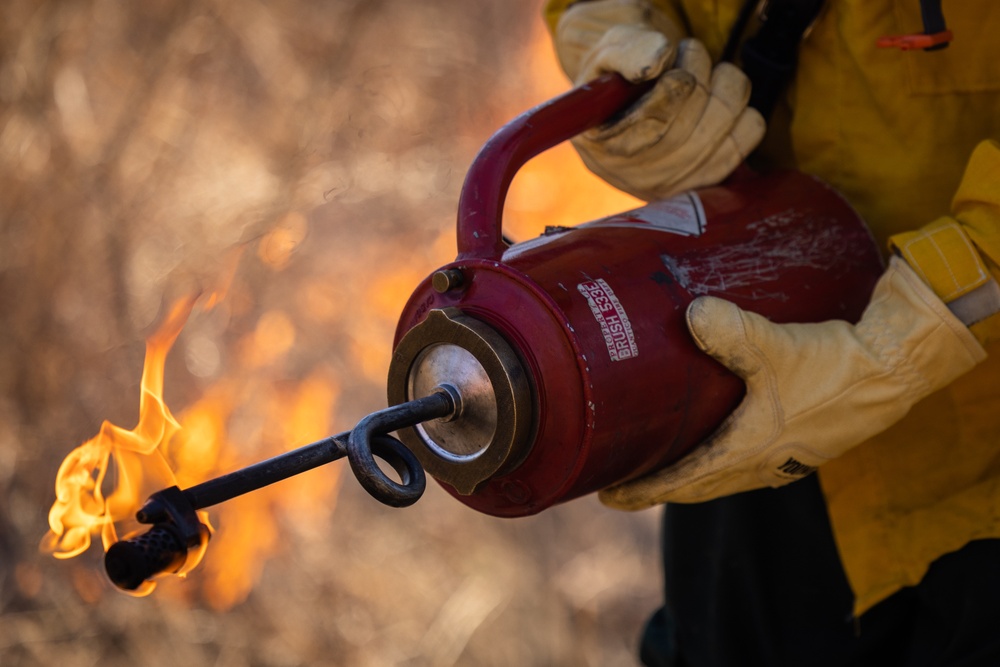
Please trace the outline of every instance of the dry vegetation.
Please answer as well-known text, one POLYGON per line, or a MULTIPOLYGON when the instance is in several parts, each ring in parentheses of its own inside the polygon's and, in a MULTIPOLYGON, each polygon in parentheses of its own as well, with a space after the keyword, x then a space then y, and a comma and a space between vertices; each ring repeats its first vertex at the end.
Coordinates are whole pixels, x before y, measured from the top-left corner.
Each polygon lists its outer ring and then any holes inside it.
POLYGON ((630 665, 641 623, 659 598, 654 514, 622 517, 586 498, 526 520, 504 521, 475 514, 435 488, 410 510, 392 510, 376 503, 345 473, 338 492, 336 469, 315 471, 235 508, 245 521, 222 521, 203 568, 141 600, 120 595, 104 580, 97 547, 75 560, 59 561, 38 552, 59 459, 97 431, 103 418, 128 427, 135 423, 144 338, 173 296, 218 279, 235 244, 245 247, 227 303, 192 320, 168 362, 165 398, 178 414, 205 397, 225 402, 231 452, 217 455, 205 472, 250 461, 308 435, 294 429, 342 430, 384 404, 384 376, 396 313, 417 280, 453 254, 453 213, 464 171, 479 145, 502 121, 544 97, 533 78, 540 26, 538 2, 421 0, 237 1, 5 0, 0 25, 0 486, 0 666, 333 665, 630 665), (256 582, 247 597, 209 583, 225 573, 256 582), (324 414, 297 407, 301 396, 318 398, 324 414), (267 554, 237 544, 238 532, 267 554))

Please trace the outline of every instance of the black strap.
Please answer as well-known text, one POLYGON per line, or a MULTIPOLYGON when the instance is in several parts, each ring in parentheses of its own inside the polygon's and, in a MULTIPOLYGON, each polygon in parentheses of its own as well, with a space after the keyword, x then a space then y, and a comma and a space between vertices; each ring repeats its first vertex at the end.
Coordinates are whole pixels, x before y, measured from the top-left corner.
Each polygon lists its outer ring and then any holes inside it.
MULTIPOLYGON (((943 33, 948 30, 943 13, 941 0, 920 0, 920 4, 921 12, 926 34, 932 35, 938 33, 943 33)), ((931 51, 943 49, 948 47, 949 42, 945 42, 928 47, 923 50, 927 51, 931 51)))
POLYGON ((736 19, 731 29, 726 43, 721 56, 720 61, 731 62, 735 62, 738 47, 748 24, 755 12, 758 6, 763 4, 767 0, 745 0, 736 19))
MULTIPOLYGON (((765 118, 769 118, 778 99, 794 73, 797 65, 798 49, 805 33, 815 20, 824 4, 824 0, 767 0, 761 13, 761 25, 757 32, 744 43, 740 53, 741 67, 751 81, 752 89, 749 105, 759 111, 765 118)), ((740 18, 758 4, 758 0, 747 0, 740 18)), ((743 27, 738 19, 733 31, 742 33, 743 27)), ((730 43, 739 39, 739 35, 730 35, 730 43)))

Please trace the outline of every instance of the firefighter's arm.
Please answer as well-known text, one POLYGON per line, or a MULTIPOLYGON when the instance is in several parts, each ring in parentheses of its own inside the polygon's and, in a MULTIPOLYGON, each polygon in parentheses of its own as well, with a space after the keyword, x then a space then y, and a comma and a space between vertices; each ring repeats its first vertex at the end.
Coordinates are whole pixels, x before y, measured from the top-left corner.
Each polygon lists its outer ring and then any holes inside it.
POLYGON ((561 65, 577 86, 611 70, 634 82, 657 79, 652 89, 640 101, 615 120, 572 139, 585 164, 599 176, 620 189, 645 200, 667 198, 681 191, 720 182, 760 143, 765 131, 765 121, 756 110, 747 107, 750 93, 749 79, 736 67, 726 62, 715 66, 701 41, 683 38, 684 31, 678 15, 666 5, 637 0, 593 0, 566 5, 558 2, 560 13, 554 28, 554 43, 561 65))
POLYGON ((746 381, 746 398, 715 434, 679 463, 651 475, 602 491, 601 501, 619 509, 638 509, 665 502, 699 502, 758 488, 779 486, 797 479, 896 423, 922 398, 952 382, 986 357, 983 345, 1000 339, 1000 289, 997 285, 1000 233, 1000 144, 984 141, 974 153, 953 203, 953 213, 920 230, 892 238, 896 253, 874 291, 869 305, 856 326, 839 320, 815 324, 776 324, 721 299, 703 297, 693 301, 687 313, 688 325, 696 344, 746 381))

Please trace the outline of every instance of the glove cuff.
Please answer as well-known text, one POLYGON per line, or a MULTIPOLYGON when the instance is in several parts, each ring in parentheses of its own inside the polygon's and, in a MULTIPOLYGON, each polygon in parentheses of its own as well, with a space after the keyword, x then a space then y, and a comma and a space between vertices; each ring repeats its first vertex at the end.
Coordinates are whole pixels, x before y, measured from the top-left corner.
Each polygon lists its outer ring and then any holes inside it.
POLYGON ((913 402, 950 383, 986 358, 986 352, 972 333, 904 260, 893 256, 886 272, 877 284, 870 303, 857 326, 858 334, 884 361, 910 377, 913 402))

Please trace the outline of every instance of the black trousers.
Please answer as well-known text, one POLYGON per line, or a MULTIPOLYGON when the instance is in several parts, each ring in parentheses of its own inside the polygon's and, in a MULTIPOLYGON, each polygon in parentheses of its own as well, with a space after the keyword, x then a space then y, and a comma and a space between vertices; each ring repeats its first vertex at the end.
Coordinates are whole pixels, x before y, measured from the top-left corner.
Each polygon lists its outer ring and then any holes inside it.
POLYGON ((781 488, 750 492, 697 505, 668 505, 664 513, 663 544, 666 603, 651 619, 642 638, 641 658, 648 667, 861 667, 917 667, 1000 666, 1000 540, 979 540, 937 560, 919 585, 897 593, 857 618, 852 617, 853 598, 835 548, 824 499, 815 475, 781 488))

